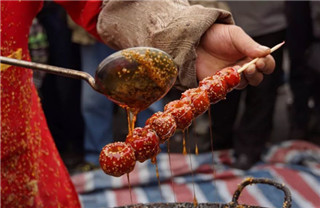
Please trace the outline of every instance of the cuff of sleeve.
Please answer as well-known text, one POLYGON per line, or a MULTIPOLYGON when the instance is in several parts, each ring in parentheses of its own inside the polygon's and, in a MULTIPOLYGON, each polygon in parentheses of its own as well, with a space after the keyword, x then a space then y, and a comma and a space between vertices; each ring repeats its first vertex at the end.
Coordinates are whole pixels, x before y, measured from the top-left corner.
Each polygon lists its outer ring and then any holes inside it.
POLYGON ((207 8, 197 5, 191 6, 187 9, 181 11, 177 17, 164 29, 155 33, 152 37, 152 46, 163 50, 173 56, 175 61, 179 68, 179 74, 175 86, 180 90, 184 90, 188 88, 197 87, 198 83, 195 66, 196 54, 196 49, 203 34, 215 23, 221 23, 232 24, 233 22, 231 15, 229 12, 222 10, 207 8))

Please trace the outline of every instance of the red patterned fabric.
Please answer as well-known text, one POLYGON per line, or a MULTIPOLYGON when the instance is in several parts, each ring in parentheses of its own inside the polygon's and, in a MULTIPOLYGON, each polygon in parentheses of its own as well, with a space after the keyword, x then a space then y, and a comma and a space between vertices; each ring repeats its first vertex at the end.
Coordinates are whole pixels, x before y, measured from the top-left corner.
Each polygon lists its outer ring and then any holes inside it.
MULTIPOLYGON (((32 80, 32 70, 19 67, 10 66, 1 64, 1 203, 2 207, 80 207, 79 200, 66 168, 63 163, 60 157, 48 128, 41 106, 37 92, 32 80)), ((33 19, 42 7, 43 1, 1 1, 1 56, 12 57, 25 60, 30 60, 28 49, 28 36, 30 27, 33 19)), ((92 7, 86 2, 73 2, 71 6, 69 2, 60 2, 68 11, 79 24, 83 24, 93 35, 97 34, 95 28, 97 14, 98 15, 101 2, 97 1, 92 3, 92 7)))

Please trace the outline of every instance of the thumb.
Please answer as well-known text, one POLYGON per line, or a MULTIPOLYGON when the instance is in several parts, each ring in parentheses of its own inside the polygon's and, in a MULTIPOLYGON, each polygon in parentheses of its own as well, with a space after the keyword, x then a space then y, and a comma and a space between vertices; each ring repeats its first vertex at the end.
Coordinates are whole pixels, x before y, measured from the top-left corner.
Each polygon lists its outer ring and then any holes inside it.
POLYGON ((235 48, 241 53, 251 58, 262 57, 266 56, 267 55, 271 53, 270 48, 259 44, 256 42, 238 26, 233 26, 235 27, 230 27, 229 30, 230 37, 233 43, 235 48))

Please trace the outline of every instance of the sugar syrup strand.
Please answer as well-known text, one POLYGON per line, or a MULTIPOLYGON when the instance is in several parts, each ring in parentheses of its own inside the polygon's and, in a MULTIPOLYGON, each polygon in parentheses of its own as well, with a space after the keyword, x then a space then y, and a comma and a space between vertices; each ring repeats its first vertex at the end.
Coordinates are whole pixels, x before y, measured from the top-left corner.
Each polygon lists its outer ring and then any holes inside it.
POLYGON ((129 136, 132 132, 132 112, 128 109, 126 109, 127 115, 128 130, 128 134, 129 136))
POLYGON ((195 138, 195 154, 198 155, 199 154, 198 150, 197 139, 196 139, 198 135, 196 131, 196 125, 197 127, 196 119, 194 119, 193 122, 194 127, 192 133, 193 131, 193 138, 195 138))
POLYGON ((214 154, 213 139, 212 121, 211 112, 211 108, 209 107, 207 112, 208 112, 209 125, 210 139, 211 146, 212 162, 212 174, 213 180, 215 179, 215 175, 214 160, 214 154))
POLYGON ((182 139, 183 145, 183 153, 182 151, 183 155, 185 155, 187 154, 186 143, 186 137, 185 130, 182 131, 183 141, 182 139))
POLYGON ((161 201, 164 202, 164 199, 161 187, 161 185, 159 173, 158 164, 156 156, 152 158, 152 162, 155 166, 156 170, 156 176, 158 181, 158 185, 160 193, 161 201))
POLYGON ((172 166, 170 152, 170 140, 167 140, 168 157, 169 161, 170 173, 171 174, 170 177, 171 185, 173 192, 174 200, 175 204, 177 202, 174 185, 173 178, 172 166))
MULTIPOLYGON (((240 68, 239 68, 237 72, 240 73, 247 69, 250 65, 256 63, 259 59, 260 58, 256 58, 254 59, 249 62, 245 64, 240 68)), ((278 49, 283 45, 284 45, 285 41, 284 41, 280 43, 270 49, 270 53, 271 53, 278 49)))
POLYGON ((193 192, 193 197, 194 197, 193 199, 194 207, 197 207, 198 206, 198 202, 196 197, 195 188, 194 172, 192 164, 191 146, 190 143, 189 129, 187 129, 187 138, 189 145, 188 149, 189 151, 189 157, 190 169, 192 178, 193 192))
POLYGON ((132 190, 130 180, 129 173, 127 173, 127 178, 129 190, 131 203, 132 205, 133 203, 132 190))
POLYGON ((137 112, 134 112, 128 108, 126 108, 127 114, 128 125, 128 129, 129 135, 131 135, 135 127, 135 124, 137 116, 137 112))
MULTIPOLYGON (((137 113, 135 113, 128 108, 126 108, 127 112, 128 126, 129 135, 130 135, 133 133, 134 125, 135 127, 136 117, 137 113)), ((132 191, 130 180, 129 173, 127 173, 127 178, 129 190, 130 196, 131 204, 133 204, 132 191)))

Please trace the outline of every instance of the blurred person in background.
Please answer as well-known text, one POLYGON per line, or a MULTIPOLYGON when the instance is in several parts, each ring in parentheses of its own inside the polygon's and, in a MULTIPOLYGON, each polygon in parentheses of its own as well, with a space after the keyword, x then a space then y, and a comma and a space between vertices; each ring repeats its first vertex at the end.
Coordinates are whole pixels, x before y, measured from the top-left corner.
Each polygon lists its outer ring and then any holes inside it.
MULTIPOLYGON (((60 76, 46 73, 43 78, 41 86, 39 88, 39 93, 41 97, 42 105, 50 131, 54 139, 56 145, 65 163, 70 170, 82 161, 83 153, 83 121, 80 109, 80 100, 81 84, 80 80, 60 76)), ((81 69, 80 54, 80 50, 79 45, 71 41, 71 31, 67 23, 67 14, 62 6, 51 1, 46 1, 37 18, 45 30, 47 35, 47 39, 49 44, 48 49, 48 57, 47 64, 72 69, 81 69)))
MULTIPOLYGON (((234 148, 235 152, 236 160, 232 166, 242 169, 248 169, 254 164, 260 160, 261 153, 263 152, 270 137, 273 127, 273 120, 278 88, 284 83, 284 75, 282 67, 283 51, 283 47, 272 53, 276 63, 275 71, 272 74, 265 76, 263 81, 257 86, 247 86, 244 90, 228 93, 226 100, 219 102, 211 107, 212 127, 214 148, 219 149, 234 148), (239 109, 240 100, 243 95, 244 102, 244 109, 239 109), (241 113, 239 123, 236 127, 237 116, 241 113)), ((261 44, 271 47, 285 40, 285 36, 286 22, 284 10, 284 1, 262 1, 228 1, 227 4, 234 18, 235 24, 239 26, 256 41, 261 44)))
MULTIPOLYGON (((85 81, 81 81, 81 112, 84 122, 84 137, 83 144, 84 154, 83 161, 75 167, 75 169, 71 172, 87 171, 99 168, 98 160, 100 151, 105 144, 113 142, 113 131, 112 127, 114 110, 114 103, 108 99, 103 95, 97 92, 85 81)), ((95 72, 100 62, 105 58, 115 52, 115 51, 104 44, 98 41, 80 26, 73 22, 71 18, 68 18, 68 23, 72 31, 72 41, 79 44, 81 57, 81 69, 94 77, 95 76, 95 72)))
MULTIPOLYGON (((49 53, 49 44, 47 36, 47 34, 44 28, 39 22, 37 18, 34 18, 29 32, 28 46, 30 53, 31 61, 39 63, 46 64, 48 63, 49 53)), ((34 71, 33 76, 33 81, 37 89, 38 91, 42 85, 43 79, 46 73, 42 71, 34 71)))
POLYGON ((287 41, 290 63, 289 82, 293 100, 289 105, 289 110, 290 130, 289 139, 294 139, 309 140, 319 145, 320 129, 320 69, 319 71, 320 61, 319 57, 320 51, 320 2, 314 1, 289 1, 285 3, 286 7, 286 16, 288 24, 287 41))

